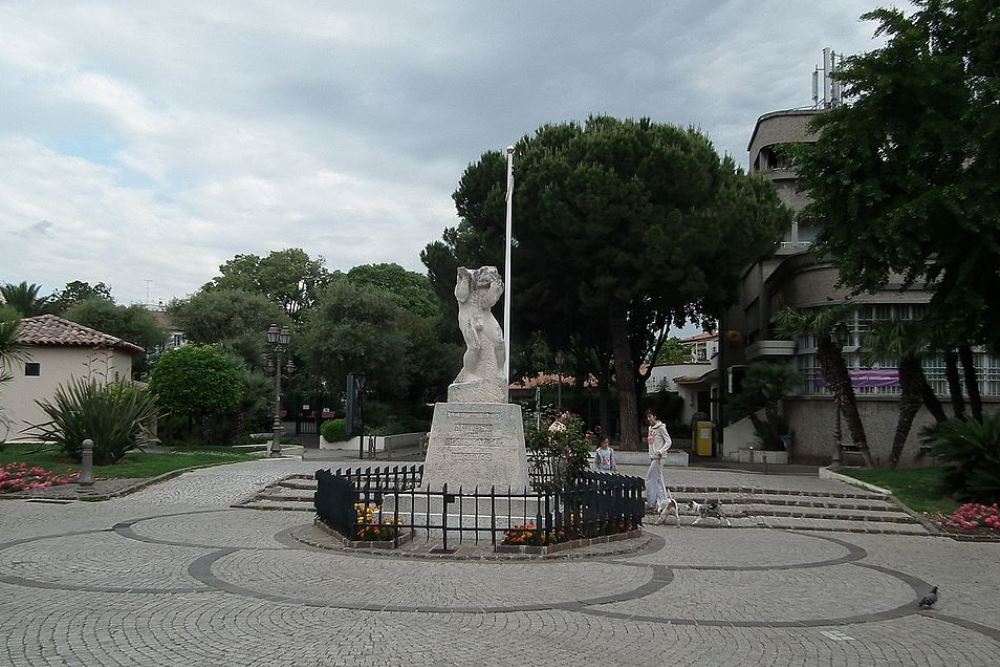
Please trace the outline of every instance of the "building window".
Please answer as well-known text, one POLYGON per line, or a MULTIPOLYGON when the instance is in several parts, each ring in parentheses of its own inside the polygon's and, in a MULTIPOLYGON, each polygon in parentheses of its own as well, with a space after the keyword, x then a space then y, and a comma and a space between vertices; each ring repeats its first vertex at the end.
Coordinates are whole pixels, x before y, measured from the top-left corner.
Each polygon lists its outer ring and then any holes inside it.
POLYGON ((40 376, 40 363, 36 362, 26 362, 25 365, 25 376, 40 376))
MULTIPOLYGON (((896 368, 896 360, 888 359, 866 364, 862 349, 865 336, 876 322, 898 320, 921 320, 926 311, 926 304, 876 304, 859 306, 845 321, 851 337, 843 354, 847 367, 852 370, 887 368, 896 368)), ((811 336, 798 339, 796 364, 803 377, 803 390, 805 394, 829 394, 824 383, 816 352, 816 339, 811 336)), ((976 349, 973 356, 977 382, 982 396, 1000 396, 1000 358, 976 349)), ((945 359, 942 353, 926 353, 921 360, 926 379, 936 395, 947 397, 948 391, 945 370, 945 359)), ((855 387, 856 395, 894 396, 900 394, 900 387, 855 387)), ((964 373, 960 364, 959 373, 964 384, 964 373)))
POLYGON ((172 344, 174 348, 182 347, 183 343, 183 335, 179 333, 174 333, 172 336, 172 344))

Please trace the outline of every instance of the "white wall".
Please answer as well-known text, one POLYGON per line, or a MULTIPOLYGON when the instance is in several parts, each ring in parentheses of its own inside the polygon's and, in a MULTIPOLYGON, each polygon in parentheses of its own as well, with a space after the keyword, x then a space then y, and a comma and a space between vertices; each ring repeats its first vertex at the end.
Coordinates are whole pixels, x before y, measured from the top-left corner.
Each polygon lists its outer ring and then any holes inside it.
POLYGON ((714 366, 709 363, 700 363, 696 364, 675 364, 654 366, 647 381, 647 392, 654 393, 660 390, 661 384, 666 383, 664 388, 668 391, 678 392, 680 388, 675 382, 676 378, 684 376, 700 376, 711 370, 714 366))
POLYGON ((128 353, 103 349, 99 350, 69 347, 27 346, 25 359, 14 363, 10 371, 14 378, 0 389, 0 402, 3 406, 5 416, 13 421, 6 439, 11 441, 32 439, 20 433, 29 426, 47 421, 46 415, 36 403, 39 399, 51 400, 58 386, 66 383, 72 378, 92 378, 102 382, 131 379, 132 359, 128 353), (25 376, 25 364, 34 362, 40 365, 39 376, 25 376))

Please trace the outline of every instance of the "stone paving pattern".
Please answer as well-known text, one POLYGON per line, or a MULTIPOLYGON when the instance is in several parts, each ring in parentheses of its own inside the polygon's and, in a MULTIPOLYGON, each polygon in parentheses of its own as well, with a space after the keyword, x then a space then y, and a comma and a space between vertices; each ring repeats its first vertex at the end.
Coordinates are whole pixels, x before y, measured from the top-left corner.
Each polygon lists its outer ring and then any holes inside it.
MULTIPOLYGON (((589 665, 662 664, 681 665, 994 665, 1000 652, 1000 544, 959 542, 940 537, 732 528, 648 527, 649 544, 635 553, 540 561, 450 561, 368 556, 307 547, 290 536, 313 520, 306 512, 263 512, 229 507, 282 477, 314 471, 316 463, 283 460, 251 462, 191 472, 129 496, 100 503, 44 504, 4 500, 0 567, 0 665, 589 665), (941 585, 942 596, 935 611, 918 611, 915 601, 931 583, 941 585)), ((740 486, 802 492, 849 493, 854 489, 826 479, 671 469, 671 483, 705 487, 740 486)))

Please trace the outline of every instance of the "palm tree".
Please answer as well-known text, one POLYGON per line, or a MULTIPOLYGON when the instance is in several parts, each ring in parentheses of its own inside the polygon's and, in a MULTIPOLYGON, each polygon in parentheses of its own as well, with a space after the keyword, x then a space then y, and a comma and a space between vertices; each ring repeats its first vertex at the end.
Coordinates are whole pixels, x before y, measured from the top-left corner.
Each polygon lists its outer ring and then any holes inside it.
MULTIPOLYGON (((16 341, 20 325, 20 318, 10 309, 0 309, 0 388, 12 378, 8 369, 13 362, 23 357, 23 347, 16 341)), ((10 421, 3 413, 3 407, 0 403, 0 448, 3 445, 10 421)))
POLYGON ((874 467, 868 446, 866 433, 858 410, 856 397, 847 366, 842 353, 842 345, 834 341, 834 336, 843 331, 844 325, 843 321, 853 308, 849 303, 803 311, 787 308, 777 315, 776 328, 779 333, 790 338, 812 337, 816 339, 818 359, 824 379, 846 421, 853 443, 858 449, 868 467, 874 467))
POLYGON ((19 312, 22 317, 31 317, 46 313, 49 297, 38 297, 41 286, 34 284, 29 284, 24 281, 17 285, 7 283, 0 286, 0 294, 7 305, 19 312))
POLYGON ((890 454, 890 468, 896 467, 912 427, 912 423, 922 404, 926 406, 938 423, 948 420, 939 400, 924 375, 921 359, 928 345, 927 329, 915 322, 892 321, 877 323, 866 336, 864 342, 864 355, 867 364, 888 359, 896 359, 901 389, 898 419, 890 454))

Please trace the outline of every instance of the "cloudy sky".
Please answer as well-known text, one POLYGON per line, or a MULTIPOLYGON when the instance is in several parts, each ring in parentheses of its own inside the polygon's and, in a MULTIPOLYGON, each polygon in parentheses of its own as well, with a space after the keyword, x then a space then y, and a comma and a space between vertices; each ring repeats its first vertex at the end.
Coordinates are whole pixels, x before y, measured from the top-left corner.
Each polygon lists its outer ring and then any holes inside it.
POLYGON ((186 296, 215 275, 218 264, 235 255, 298 246, 325 258, 330 269, 389 260, 420 271, 420 249, 456 221, 451 196, 462 170, 486 149, 503 147, 542 124, 606 113, 701 127, 722 151, 746 163, 746 143, 756 117, 767 111, 811 104, 811 73, 824 45, 849 53, 872 49, 872 26, 857 19, 875 0, 840 0, 818 3, 795 0, 673 0, 669 2, 288 2, 166 0, 159 2, 3 2, 0 9, 0 282, 40 282, 48 291, 74 279, 110 283, 119 302, 145 302, 149 280, 152 301, 186 296))

